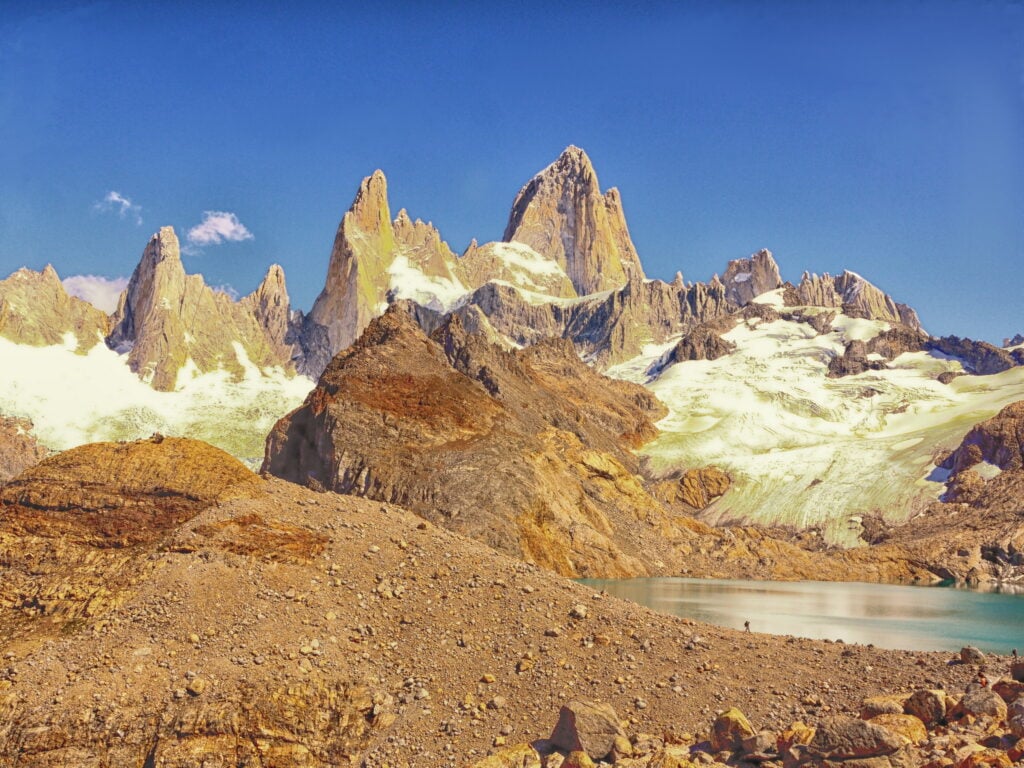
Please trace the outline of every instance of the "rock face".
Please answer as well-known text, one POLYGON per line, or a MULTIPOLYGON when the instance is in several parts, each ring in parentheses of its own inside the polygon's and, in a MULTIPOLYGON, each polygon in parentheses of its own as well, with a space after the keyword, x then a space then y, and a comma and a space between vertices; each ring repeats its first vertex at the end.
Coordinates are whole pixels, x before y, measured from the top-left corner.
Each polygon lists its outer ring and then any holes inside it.
POLYGON ((1024 466, 1024 400, 1007 406, 994 417, 977 425, 970 430, 956 450, 952 452, 942 464, 944 468, 949 469, 955 474, 974 467, 984 460, 1002 470, 1021 470, 1024 466))
POLYGON ((283 273, 276 265, 271 268, 263 284, 250 296, 238 302, 206 285, 201 275, 187 275, 180 258, 179 244, 173 229, 164 226, 149 242, 113 317, 114 327, 106 342, 112 349, 127 353, 130 367, 157 390, 174 390, 180 372, 190 361, 200 373, 222 369, 241 376, 248 362, 262 368, 276 366, 292 369, 292 352, 282 332, 288 313, 283 273))
POLYGON ((672 537, 664 511, 636 478, 637 462, 629 450, 655 434, 650 420, 662 414, 660 405, 640 387, 602 378, 581 362, 567 342, 547 342, 510 354, 467 332, 456 315, 429 337, 398 307, 373 322, 361 339, 332 362, 304 406, 278 423, 268 440, 264 470, 289 480, 400 504, 433 521, 566 575, 648 573, 648 555, 640 556, 640 546, 666 553, 672 537))
POLYGON ((33 425, 30 420, 0 416, 0 485, 20 473, 25 469, 39 462, 49 454, 48 450, 38 444, 32 432, 33 425))
POLYGON ((462 283, 462 271, 455 256, 432 225, 410 220, 404 209, 392 222, 385 175, 379 170, 363 180, 350 209, 343 217, 336 234, 325 285, 307 318, 303 335, 308 339, 320 328, 325 329, 326 347, 308 355, 302 370, 313 375, 319 375, 327 361, 356 340, 372 319, 382 314, 392 298, 410 298, 425 306, 441 309, 467 290, 462 283))
POLYGON ((988 375, 1000 372, 1019 365, 1024 365, 1024 350, 1020 349, 1008 350, 999 348, 986 342, 975 341, 954 336, 930 339, 925 347, 960 359, 969 372, 979 375, 988 375))
POLYGON ((730 261, 722 280, 726 288, 726 298, 738 306, 744 306, 757 296, 783 286, 778 266, 769 250, 764 249, 746 259, 741 259, 730 261))
POLYGON ((565 271, 579 296, 619 288, 629 280, 643 278, 643 271, 628 231, 618 190, 613 188, 602 194, 594 168, 585 152, 571 145, 549 166, 528 182, 515 198, 503 240, 522 243, 555 262, 565 271))
POLYGON ((72 334, 77 341, 79 352, 90 349, 107 335, 110 322, 104 313, 87 302, 68 294, 53 267, 48 265, 41 273, 22 268, 0 282, 0 335, 17 343, 41 346, 63 344, 67 334, 72 334))

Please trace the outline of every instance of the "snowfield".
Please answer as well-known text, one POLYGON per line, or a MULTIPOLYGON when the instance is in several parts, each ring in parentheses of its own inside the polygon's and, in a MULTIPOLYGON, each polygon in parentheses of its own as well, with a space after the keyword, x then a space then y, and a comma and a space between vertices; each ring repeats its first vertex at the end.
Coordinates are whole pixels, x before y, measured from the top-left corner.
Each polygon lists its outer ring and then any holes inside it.
POLYGON ((819 335, 809 324, 787 321, 743 323, 722 337, 737 344, 736 352, 716 360, 679 363, 651 377, 658 359, 675 344, 649 345, 639 357, 606 371, 608 375, 645 384, 671 411, 658 425, 663 434, 639 451, 653 473, 661 475, 676 469, 715 465, 725 469, 735 481, 730 491, 703 514, 709 522, 746 521, 802 527, 820 525, 829 542, 856 545, 860 515, 878 513, 893 521, 903 521, 945 490, 932 459, 938 451, 955 447, 970 428, 1012 402, 1024 399, 1024 367, 989 376, 960 376, 946 386, 935 379, 942 372, 963 370, 959 361, 926 353, 903 354, 886 369, 832 380, 826 377, 828 359, 843 352, 846 340, 869 339, 887 327, 885 323, 838 316, 829 334, 819 335))
POLYGON ((128 368, 125 358, 100 343, 84 354, 76 353, 76 340, 69 334, 64 345, 41 347, 22 345, 0 338, 0 358, 5 366, 0 381, 0 413, 32 419, 37 440, 52 450, 64 450, 87 442, 141 439, 157 432, 171 436, 185 436, 206 441, 255 466, 262 460, 264 441, 276 420, 300 405, 315 383, 304 376, 287 376, 282 370, 261 371, 241 353, 240 359, 246 375, 236 382, 227 372, 196 374, 195 367, 186 365, 179 374, 175 392, 156 392, 128 368))

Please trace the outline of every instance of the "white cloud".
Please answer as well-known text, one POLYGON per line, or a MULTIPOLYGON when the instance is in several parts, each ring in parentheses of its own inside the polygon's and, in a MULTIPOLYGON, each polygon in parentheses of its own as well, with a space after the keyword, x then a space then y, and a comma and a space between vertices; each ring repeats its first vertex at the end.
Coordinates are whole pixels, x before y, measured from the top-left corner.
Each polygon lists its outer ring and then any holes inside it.
POLYGON ((213 291, 222 293, 224 294, 233 301, 238 301, 240 294, 232 285, 226 283, 212 287, 213 291))
POLYGON ((101 212, 116 211, 122 219, 129 215, 134 218, 137 225, 142 225, 142 220, 141 213, 142 207, 134 203, 128 198, 122 195, 119 192, 111 190, 100 202, 94 203, 93 209, 101 212))
POLYGON ((189 230, 187 237, 189 243, 200 246, 215 245, 230 241, 236 242, 253 239, 253 234, 241 223, 236 214, 230 212, 214 211, 205 211, 203 221, 189 230))
POLYGON ((66 291, 71 295, 87 301, 105 313, 112 314, 117 307, 120 294, 127 287, 129 280, 123 277, 109 278, 93 275, 75 275, 64 278, 62 282, 66 291))

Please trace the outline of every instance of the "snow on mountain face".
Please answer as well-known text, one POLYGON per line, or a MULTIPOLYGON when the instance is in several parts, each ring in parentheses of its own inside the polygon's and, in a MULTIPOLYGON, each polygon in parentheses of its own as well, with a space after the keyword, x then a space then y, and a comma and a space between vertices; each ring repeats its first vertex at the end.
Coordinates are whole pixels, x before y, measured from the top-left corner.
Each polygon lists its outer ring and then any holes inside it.
POLYGON ((849 545, 856 544, 860 526, 850 518, 876 512, 895 522, 909 518, 923 501, 936 499, 944 490, 932 459, 939 448, 952 448, 972 425, 1024 396, 1024 368, 1014 368, 992 376, 960 376, 947 385, 935 380, 940 372, 961 370, 960 362, 924 352, 900 355, 884 370, 837 378, 826 378, 828 359, 842 353, 847 340, 866 340, 889 327, 886 323, 837 315, 830 333, 820 335, 808 324, 786 320, 768 322, 749 320, 721 337, 737 345, 734 352, 714 360, 687 361, 673 365, 649 381, 648 370, 675 342, 649 347, 637 358, 607 371, 608 375, 644 383, 670 408, 670 414, 657 425, 663 434, 641 451, 655 475, 674 469, 717 465, 733 476, 733 488, 706 513, 710 522, 742 520, 801 527, 820 525, 829 541, 849 545))
POLYGON ((0 413, 33 420, 35 437, 47 447, 58 451, 95 441, 130 440, 148 436, 156 431, 173 436, 188 436, 208 442, 256 466, 262 458, 265 437, 278 418, 301 404, 314 382, 303 376, 290 376, 280 369, 262 372, 249 360, 240 344, 234 348, 244 374, 240 378, 225 370, 201 373, 191 361, 181 370, 174 391, 156 391, 131 372, 126 358, 98 343, 85 354, 76 353, 78 341, 69 333, 63 345, 31 346, 0 339, 0 358, 4 366, 4 376, 0 378, 0 413))

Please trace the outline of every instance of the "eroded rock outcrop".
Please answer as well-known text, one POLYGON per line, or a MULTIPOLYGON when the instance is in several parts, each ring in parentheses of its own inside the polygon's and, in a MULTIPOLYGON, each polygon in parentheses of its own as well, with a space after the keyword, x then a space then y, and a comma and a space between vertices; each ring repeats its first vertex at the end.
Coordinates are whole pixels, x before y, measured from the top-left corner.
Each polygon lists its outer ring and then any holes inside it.
POLYGON ((79 351, 86 351, 101 341, 109 331, 109 320, 104 313, 84 300, 68 295, 54 267, 47 265, 41 273, 22 268, 0 282, 0 335, 16 343, 43 346, 63 344, 68 333, 75 338, 79 351))

